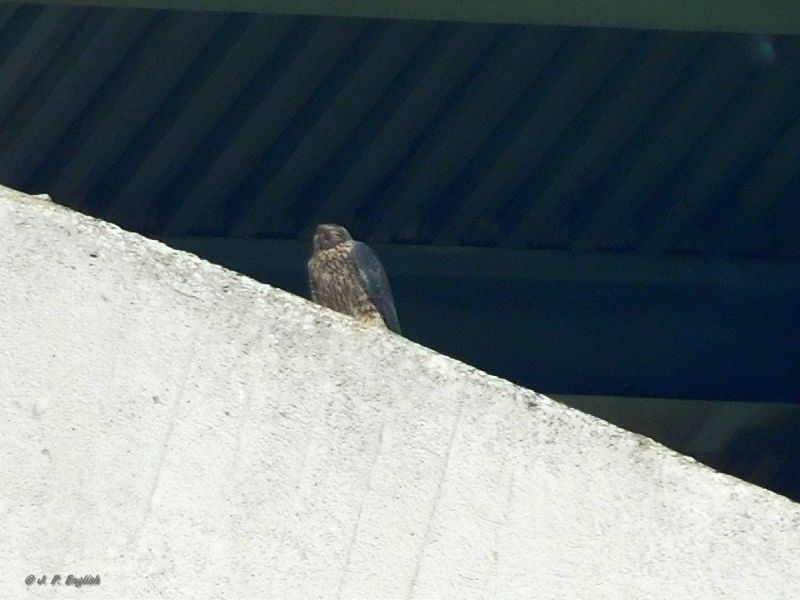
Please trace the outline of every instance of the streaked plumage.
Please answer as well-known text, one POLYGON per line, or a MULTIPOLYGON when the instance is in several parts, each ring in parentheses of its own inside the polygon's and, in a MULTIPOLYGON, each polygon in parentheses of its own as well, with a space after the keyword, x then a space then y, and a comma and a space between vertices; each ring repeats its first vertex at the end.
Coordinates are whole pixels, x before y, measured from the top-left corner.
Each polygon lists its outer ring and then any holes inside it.
POLYGON ((309 283, 312 299, 319 304, 366 322, 380 324, 399 334, 400 329, 390 286, 385 272, 377 256, 366 244, 353 240, 346 228, 333 224, 322 224, 317 226, 313 239, 313 252, 308 264, 309 283))

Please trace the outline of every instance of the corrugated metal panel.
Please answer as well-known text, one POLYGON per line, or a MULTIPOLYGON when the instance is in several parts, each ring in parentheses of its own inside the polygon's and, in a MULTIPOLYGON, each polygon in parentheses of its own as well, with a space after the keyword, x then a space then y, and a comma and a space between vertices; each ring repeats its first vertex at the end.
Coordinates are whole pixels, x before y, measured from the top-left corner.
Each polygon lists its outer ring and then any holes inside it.
POLYGON ((48 192, 57 200, 147 234, 290 238, 306 236, 315 222, 328 219, 345 223, 359 236, 372 241, 789 258, 800 256, 800 39, 783 37, 237 14, 4 5, 0 7, 0 181, 30 192, 48 192))

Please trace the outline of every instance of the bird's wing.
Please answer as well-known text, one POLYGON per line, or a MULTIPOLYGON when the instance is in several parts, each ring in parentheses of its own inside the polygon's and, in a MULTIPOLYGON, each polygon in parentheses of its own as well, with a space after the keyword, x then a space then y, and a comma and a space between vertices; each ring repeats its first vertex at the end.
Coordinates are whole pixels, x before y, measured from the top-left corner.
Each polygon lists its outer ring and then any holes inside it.
POLYGON ((401 333, 397 315, 389 282, 380 260, 369 246, 361 242, 354 242, 350 255, 360 279, 366 290, 368 295, 378 309, 384 321, 389 329, 399 334, 401 333))
POLYGON ((309 288, 311 299, 315 302, 319 302, 315 283, 314 270, 312 265, 312 261, 309 261, 307 265, 308 281, 309 288))

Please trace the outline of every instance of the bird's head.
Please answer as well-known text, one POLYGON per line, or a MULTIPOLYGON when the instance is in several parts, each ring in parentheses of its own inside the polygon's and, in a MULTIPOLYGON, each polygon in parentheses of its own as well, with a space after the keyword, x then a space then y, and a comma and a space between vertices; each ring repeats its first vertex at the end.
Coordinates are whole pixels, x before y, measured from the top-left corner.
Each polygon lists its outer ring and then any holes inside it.
POLYGON ((330 249, 344 242, 353 240, 347 229, 341 226, 333 224, 319 224, 316 228, 313 238, 313 246, 315 252, 330 249))

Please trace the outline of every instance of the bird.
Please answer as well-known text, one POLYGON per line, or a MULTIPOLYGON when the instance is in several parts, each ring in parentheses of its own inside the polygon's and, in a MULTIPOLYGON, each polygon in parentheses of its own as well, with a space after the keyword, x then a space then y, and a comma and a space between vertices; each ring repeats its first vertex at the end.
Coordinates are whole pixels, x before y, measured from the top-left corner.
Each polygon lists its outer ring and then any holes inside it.
POLYGON ((392 293, 386 273, 378 257, 366 243, 353 240, 347 228, 334 224, 318 224, 313 235, 313 252, 307 264, 310 291, 312 300, 321 305, 350 316, 368 324, 383 326, 396 333, 401 333, 392 293))

